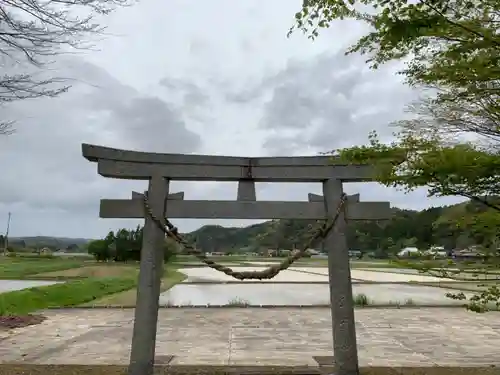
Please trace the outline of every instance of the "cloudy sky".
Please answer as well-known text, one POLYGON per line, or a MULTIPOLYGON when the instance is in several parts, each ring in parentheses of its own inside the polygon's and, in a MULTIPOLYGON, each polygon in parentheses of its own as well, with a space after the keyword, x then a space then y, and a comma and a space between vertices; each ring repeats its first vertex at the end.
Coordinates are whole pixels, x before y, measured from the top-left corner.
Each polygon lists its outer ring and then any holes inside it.
MULTIPOLYGON (((272 156, 313 155, 336 148, 366 143, 368 131, 377 130, 388 139, 393 131, 387 124, 402 117, 405 105, 417 97, 417 93, 404 86, 395 72, 398 66, 387 66, 377 71, 369 70, 361 56, 344 57, 343 50, 365 31, 363 24, 345 21, 334 25, 313 42, 298 33, 287 39, 286 34, 300 5, 300 0, 276 0, 265 3, 255 0, 239 1, 145 0, 132 7, 121 9, 104 19, 108 36, 98 43, 98 49, 60 58, 50 68, 54 73, 72 79, 73 89, 57 98, 16 102, 1 109, 3 118, 17 120, 17 133, 0 137, 0 232, 4 231, 8 212, 12 213, 11 236, 40 235, 98 238, 112 229, 137 225, 135 220, 98 219, 99 199, 104 198, 129 198, 131 190, 145 190, 146 183, 107 179, 97 175, 96 166, 81 157, 81 142, 120 148, 159 152, 251 156, 272 156)), ((363 200, 389 200, 393 206, 419 209, 433 205, 451 203, 455 200, 428 200, 424 190, 408 195, 371 183, 346 185, 347 193, 361 192, 363 200)), ((173 183, 171 191, 185 191, 186 199, 225 199, 236 194, 236 183, 193 183, 173 183)), ((258 200, 306 200, 308 192, 320 193, 320 186, 301 184, 258 184, 258 200)), ((183 232, 216 221, 175 220, 183 232)), ((223 225, 247 225, 247 221, 217 221, 223 225)))

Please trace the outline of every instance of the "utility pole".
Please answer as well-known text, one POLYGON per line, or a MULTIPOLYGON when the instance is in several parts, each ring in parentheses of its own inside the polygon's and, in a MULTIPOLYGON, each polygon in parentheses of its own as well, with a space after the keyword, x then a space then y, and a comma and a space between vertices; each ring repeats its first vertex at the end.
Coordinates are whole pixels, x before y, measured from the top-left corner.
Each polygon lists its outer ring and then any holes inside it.
POLYGON ((4 255, 7 255, 8 242, 8 238, 10 226, 11 216, 11 211, 10 213, 9 211, 8 216, 7 226, 4 239, 4 255))

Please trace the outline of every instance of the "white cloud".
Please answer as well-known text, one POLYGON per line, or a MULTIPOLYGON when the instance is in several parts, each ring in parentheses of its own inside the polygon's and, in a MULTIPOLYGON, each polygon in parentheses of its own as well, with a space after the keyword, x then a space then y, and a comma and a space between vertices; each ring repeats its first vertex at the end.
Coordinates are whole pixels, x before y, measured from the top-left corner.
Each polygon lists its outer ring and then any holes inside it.
MULTIPOLYGON (((54 235, 84 237, 98 237, 119 226, 132 226, 137 222, 97 219, 100 198, 128 198, 132 189, 144 190, 146 183, 107 179, 97 175, 96 167, 81 156, 81 142, 120 148, 150 151, 252 156, 286 154, 314 154, 334 148, 365 142, 368 131, 377 129, 388 135, 387 123, 401 115, 404 105, 416 95, 403 86, 391 66, 375 72, 368 70, 362 57, 343 57, 343 49, 363 33, 364 26, 354 22, 336 23, 314 43, 298 33, 287 39, 286 34, 301 1, 277 0, 265 4, 256 0, 241 2, 222 0, 205 2, 178 0, 167 1, 151 0, 118 11, 103 20, 109 35, 99 46, 100 51, 90 51, 68 58, 62 58, 50 69, 74 80, 74 88, 57 99, 42 99, 17 102, 2 109, 4 118, 17 119, 17 134, 0 138, 0 225, 7 212, 13 212, 11 235, 54 235)), ((236 183, 175 183, 171 191, 185 190, 187 199, 226 199, 230 196, 236 197, 236 183)), ((405 196, 390 189, 365 185, 346 188, 348 192, 361 191, 365 200, 389 200, 398 205, 421 208, 429 203, 421 193, 405 196)), ((258 187, 259 199, 305 200, 309 191, 319 192, 319 186, 266 184, 258 187)), ((179 221, 180 230, 191 230, 205 222, 199 221, 179 221)))

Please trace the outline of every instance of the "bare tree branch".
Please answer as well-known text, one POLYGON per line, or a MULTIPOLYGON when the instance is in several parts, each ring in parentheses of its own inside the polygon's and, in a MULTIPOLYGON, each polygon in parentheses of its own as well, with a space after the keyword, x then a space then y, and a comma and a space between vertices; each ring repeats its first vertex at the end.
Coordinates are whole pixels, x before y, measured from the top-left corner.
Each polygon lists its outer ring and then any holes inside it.
MULTIPOLYGON (((493 91, 491 94, 473 98, 461 98, 454 93, 449 94, 453 97, 453 100, 447 101, 445 100, 438 103, 433 99, 428 98, 419 100, 408 107, 408 111, 418 116, 414 119, 399 121, 394 124, 405 129, 436 132, 446 139, 457 141, 457 135, 474 135, 479 141, 484 140, 498 147, 500 144, 500 106, 499 95, 493 91)), ((442 93, 442 99, 447 93, 442 93)))
POLYGON ((57 86, 58 83, 64 83, 65 79, 53 78, 37 80, 29 74, 10 75, 5 75, 0 78, 0 103, 4 102, 9 102, 17 100, 28 99, 42 97, 54 97, 68 90, 70 86, 57 86))
MULTIPOLYGON (((118 7, 131 5, 136 0, 0 0, 0 65, 3 69, 4 75, 0 77, 0 104, 19 100, 43 97, 54 97, 67 91, 70 87, 63 78, 45 76, 41 78, 27 72, 12 74, 5 70, 9 66, 18 68, 24 66, 32 65, 42 70, 48 62, 48 57, 53 57, 72 49, 85 49, 92 48, 88 36, 102 34, 105 28, 99 25, 95 20, 96 16, 108 14, 118 7)), ((12 130, 12 122, 1 118, 0 134, 10 134, 12 130)))
POLYGON ((4 122, 0 123, 0 135, 9 135, 13 133, 14 133, 14 129, 12 127, 14 122, 12 121, 6 121, 8 122, 4 122))

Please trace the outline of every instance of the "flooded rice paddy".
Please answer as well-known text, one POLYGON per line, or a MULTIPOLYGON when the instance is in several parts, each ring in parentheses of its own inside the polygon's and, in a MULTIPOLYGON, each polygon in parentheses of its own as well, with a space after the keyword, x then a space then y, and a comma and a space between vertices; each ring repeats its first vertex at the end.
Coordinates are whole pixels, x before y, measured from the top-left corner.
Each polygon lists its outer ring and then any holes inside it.
POLYGON ((8 292, 13 291, 43 286, 52 285, 59 283, 58 281, 53 281, 31 280, 0 280, 0 293, 8 292))
MULTIPOLYGON (((184 282, 161 294, 159 303, 164 306, 251 305, 304 306, 325 305, 329 304, 330 295, 328 281, 328 271, 326 267, 297 267, 283 271, 271 280, 254 281, 250 280, 242 282, 217 271, 207 268, 187 268, 178 270, 189 276, 184 282)), ((389 272, 370 270, 352 269, 351 273, 353 281, 353 295, 366 295, 370 304, 445 304, 449 305, 462 303, 444 296, 448 292, 457 291, 417 284, 424 282, 454 282, 451 280, 411 273, 396 273, 394 269, 389 272)), ((263 270, 262 263, 251 267, 237 267, 238 271, 263 270)))
MULTIPOLYGON (((183 268, 178 270, 188 276, 186 280, 160 295, 160 305, 165 306, 249 305, 302 306, 329 305, 330 293, 328 282, 328 268, 317 267, 293 267, 282 272, 271 280, 253 281, 240 281, 212 269, 199 267, 183 268)), ((426 283, 446 282, 448 288, 456 281, 419 274, 415 270, 382 269, 351 269, 354 296, 365 296, 368 300, 368 304, 415 305, 425 305, 434 304, 453 305, 463 303, 446 297, 447 292, 455 293, 458 291, 421 284, 426 283)), ((56 281, 29 280, 0 280, 0 293, 29 288, 56 284, 56 281)), ((262 270, 266 267, 260 263, 252 266, 236 267, 238 271, 262 270)))

